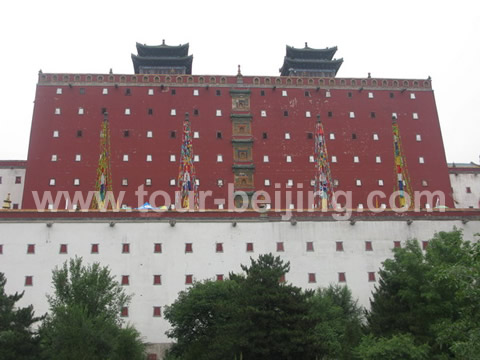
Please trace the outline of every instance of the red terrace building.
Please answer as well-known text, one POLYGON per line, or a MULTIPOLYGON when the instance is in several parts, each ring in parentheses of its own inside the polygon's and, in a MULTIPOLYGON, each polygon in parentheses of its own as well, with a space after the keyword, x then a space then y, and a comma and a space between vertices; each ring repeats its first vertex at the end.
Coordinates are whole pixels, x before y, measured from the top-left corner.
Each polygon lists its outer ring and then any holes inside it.
MULTIPOLYGON (((121 204, 135 209, 150 198, 137 199, 135 192, 142 184, 149 193, 163 189, 174 202, 177 188, 185 113, 189 113, 192 131, 194 160, 199 190, 212 191, 212 195, 206 199, 205 208, 210 209, 228 208, 229 184, 252 195, 255 191, 264 190, 269 194, 272 209, 308 209, 307 192, 313 190, 312 182, 316 174, 314 154, 314 133, 318 114, 324 127, 329 164, 334 190, 352 191, 352 208, 367 207, 367 195, 379 189, 389 196, 395 189, 396 180, 392 128, 392 115, 396 116, 401 137, 401 144, 413 191, 442 191, 446 196, 446 206, 453 207, 450 183, 435 100, 430 79, 335 78, 343 60, 333 59, 336 49, 288 48, 280 76, 243 76, 239 70, 237 76, 207 75, 191 75, 193 57, 188 55, 188 45, 172 46, 149 46, 137 44, 138 55, 132 55, 135 74, 39 74, 28 157, 23 209, 35 209, 34 190, 42 197, 43 192, 51 191, 54 197, 60 191, 67 191, 72 197, 75 191, 87 192, 94 190, 100 150, 100 131, 106 112, 110 129, 112 186, 115 194, 125 191, 121 204), (280 190, 280 196, 275 197, 275 190, 280 190)), ((375 198, 375 206, 388 205, 388 199, 375 198)), ((158 196, 155 206, 164 205, 163 197, 158 196)), ((71 205, 61 198, 59 209, 71 205)), ((338 197, 339 203, 346 206, 345 199, 338 197)), ((427 206, 425 197, 421 206, 427 206)))

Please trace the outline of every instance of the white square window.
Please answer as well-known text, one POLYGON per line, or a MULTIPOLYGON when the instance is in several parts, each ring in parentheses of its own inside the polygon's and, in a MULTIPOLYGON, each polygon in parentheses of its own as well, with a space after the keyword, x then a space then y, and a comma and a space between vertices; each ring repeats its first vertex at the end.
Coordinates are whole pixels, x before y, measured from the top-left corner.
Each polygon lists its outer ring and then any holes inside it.
POLYGON ((288 179, 287 182, 287 186, 293 186, 293 179, 288 179))
POLYGON ((57 161, 57 155, 55 154, 54 153, 51 157, 51 161, 53 162, 57 161))
POLYGON ((334 179, 333 181, 333 185, 336 186, 340 185, 339 184, 339 183, 338 179, 334 179))
POLYGON ((378 139, 379 141, 379 137, 378 134, 374 133, 373 136, 373 140, 377 141, 378 139))
POLYGON ((148 95, 150 96, 154 95, 154 89, 150 89, 152 88, 148 89, 148 95))
POLYGON ((147 178, 145 182, 146 187, 147 186, 151 186, 152 182, 153 181, 149 178, 147 178))
POLYGON ((147 138, 152 138, 153 136, 153 132, 151 131, 147 131, 147 135, 146 133, 147 138))
POLYGON ((266 205, 266 209, 269 209, 267 210, 271 209, 271 204, 267 203, 269 204, 264 204, 266 205))
POLYGON ((198 178, 196 178, 195 181, 195 185, 198 186, 200 185, 200 182, 198 178))
POLYGON ((56 90, 56 94, 60 95, 61 93, 62 95, 62 88, 57 88, 56 90))
POLYGON ((353 158, 354 162, 355 163, 359 163, 359 157, 358 156, 354 156, 354 160, 353 158))
POLYGON ((337 161, 337 157, 336 156, 332 156, 332 161, 331 159, 332 163, 336 163, 337 161))
POLYGON ((173 116, 177 115, 176 114, 176 109, 171 109, 170 115, 173 116))
POLYGON ((289 209, 294 209, 294 204, 289 204, 289 209))
POLYGON ((81 115, 83 115, 84 114, 84 110, 81 106, 78 110, 78 114, 81 115))
POLYGON ((362 185, 361 180, 357 179, 356 182, 356 186, 361 186, 362 185))
POLYGON ((222 111, 220 110, 216 110, 216 115, 217 117, 222 116, 222 111))
POLYGON ((53 204, 48 204, 48 210, 53 210, 53 204))
POLYGON ((224 204, 218 204, 218 209, 224 209, 224 204))
POLYGON ((59 132, 60 131, 57 130, 53 131, 53 136, 54 138, 58 138, 59 136, 59 132))
POLYGON ((427 185, 428 187, 428 183, 427 180, 422 180, 422 186, 426 187, 427 185))
POLYGON ((128 179, 127 178, 123 178, 122 181, 122 186, 128 186, 128 179))
POLYGON ((194 89, 193 91, 193 95, 195 96, 199 96, 199 90, 198 89, 194 89))
POLYGON ((289 155, 287 155, 286 158, 286 162, 290 162, 288 163, 292 162, 292 157, 289 155))
POLYGON ((418 113, 413 113, 412 116, 413 119, 418 119, 419 118, 418 113))
POLYGON ((374 98, 374 96, 373 92, 369 92, 368 94, 368 98, 374 98))
POLYGON ((416 141, 422 141, 421 135, 420 134, 416 134, 416 141))
POLYGON ((335 134, 334 133, 330 133, 329 137, 331 141, 332 140, 335 140, 335 134))
POLYGON ((419 162, 420 164, 424 164, 424 157, 419 157, 419 162))
POLYGON ((76 154, 75 156, 75 160, 76 162, 80 162, 81 160, 81 154, 76 154))
POLYGON ((416 97, 415 93, 410 93, 410 99, 416 99, 416 97))
POLYGON ((199 155, 194 155, 194 162, 199 162, 200 160, 199 155))
POLYGON ((393 119, 398 119, 397 113, 395 112, 393 112, 392 115, 392 119, 395 118, 393 119))
POLYGON ((59 108, 55 108, 55 114, 57 115, 61 114, 61 109, 59 108))
POLYGON ((146 161, 149 162, 153 161, 152 160, 152 155, 148 154, 146 157, 146 161))
POLYGON ((107 95, 108 93, 108 88, 103 88, 102 93, 103 95, 107 95))
POLYGON ((217 155, 217 162, 223 162, 223 156, 221 155, 217 155))
POLYGON ((50 186, 54 186, 56 182, 54 178, 52 178, 51 180, 50 178, 49 184, 50 186))
POLYGON ((326 97, 329 98, 331 97, 331 95, 330 91, 327 90, 326 93, 326 97))
POLYGON ((313 188, 315 185, 315 179, 311 179, 313 180, 310 180, 310 184, 313 188))
POLYGON ((384 186, 384 181, 381 179, 379 179, 378 182, 378 186, 384 186))
POLYGON ((315 156, 309 156, 309 161, 310 163, 314 163, 315 162, 314 157, 315 156))
POLYGON ((306 111, 305 117, 306 116, 308 118, 312 117, 311 116, 311 112, 310 111, 306 111))
POLYGON ((380 156, 376 156, 376 163, 381 163, 381 157, 380 156))
POLYGON ((285 139, 290 139, 290 133, 285 133, 285 139))
POLYGON ((350 118, 355 118, 355 113, 354 112, 350 112, 349 115, 350 118))
POLYGON ((266 117, 266 111, 265 110, 261 110, 261 117, 266 117))
POLYGON ((265 179, 264 181, 264 185, 266 186, 270 186, 270 180, 269 179, 265 179))
POLYGON ((195 131, 193 135, 193 139, 194 138, 198 139, 199 137, 199 132, 197 131, 195 131))
POLYGON ((287 91, 286 90, 282 90, 282 96, 285 96, 283 97, 287 96, 287 91))
POLYGON ((128 154, 124 154, 123 156, 123 160, 124 162, 128 162, 129 158, 129 155, 128 154))
POLYGON ((222 185, 223 187, 223 179, 218 179, 217 182, 217 186, 221 187, 222 185))
POLYGON ((176 155, 172 154, 171 156, 170 154, 170 162, 175 162, 176 160, 176 155))
POLYGON ((176 179, 172 178, 174 179, 170 179, 170 186, 175 186, 176 184, 176 179))
POLYGON ((131 113, 130 109, 128 108, 126 108, 124 113, 126 114, 124 115, 130 115, 131 113))
POLYGON ((77 177, 75 180, 74 178, 74 186, 79 186, 80 185, 80 181, 77 177))
POLYGON ((263 158, 263 162, 267 163, 268 161, 269 163, 269 156, 268 155, 264 155, 263 158))

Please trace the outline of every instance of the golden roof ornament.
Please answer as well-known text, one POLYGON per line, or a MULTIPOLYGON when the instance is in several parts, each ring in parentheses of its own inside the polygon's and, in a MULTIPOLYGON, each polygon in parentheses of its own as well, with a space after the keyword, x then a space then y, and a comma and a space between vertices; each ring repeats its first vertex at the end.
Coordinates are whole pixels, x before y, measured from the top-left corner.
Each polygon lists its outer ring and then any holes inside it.
POLYGON ((8 192, 7 197, 4 201, 2 208, 7 210, 10 209, 11 209, 11 202, 12 202, 10 198, 10 192, 9 194, 8 192))

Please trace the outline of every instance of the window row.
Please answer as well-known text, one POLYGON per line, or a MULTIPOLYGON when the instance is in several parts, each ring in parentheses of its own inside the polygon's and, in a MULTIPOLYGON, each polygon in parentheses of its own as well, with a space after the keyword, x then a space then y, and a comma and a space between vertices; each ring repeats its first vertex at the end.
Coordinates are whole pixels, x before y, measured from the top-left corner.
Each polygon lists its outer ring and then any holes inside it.
MULTIPOLYGON (((132 96, 132 88, 125 88, 123 92, 125 96, 132 96)), ((200 96, 200 89, 192 89, 192 96, 200 96)), ((148 88, 146 93, 150 96, 153 96, 155 92, 153 88, 148 88)), ((304 90, 304 97, 312 97, 312 92, 308 90, 304 90)), ((109 88, 102 88, 102 95, 109 95, 109 88)), ((63 94, 63 88, 56 88, 56 94, 59 95, 63 94)), ((349 91, 351 92, 347 92, 347 98, 354 98, 354 92, 349 91)), ((288 96, 288 90, 282 90, 281 93, 282 97, 288 96)), ((409 94, 409 98, 413 100, 416 99, 415 93, 411 92, 409 94)), ((374 98, 374 92, 367 92, 367 98, 374 98)), ((218 89, 214 91, 216 96, 220 96, 222 91, 218 89)), ((330 90, 326 90, 325 95, 327 97, 332 97, 330 90)), ((85 88, 80 88, 79 91, 82 95, 86 93, 85 88)), ((390 98, 394 98, 396 93, 390 92, 389 95, 390 98)), ((171 89, 171 95, 176 95, 176 89, 171 89)), ((260 93, 261 96, 265 96, 265 90, 261 90, 260 93)), ((345 80, 341 80, 341 85, 346 85, 345 80)), ((291 84, 291 80, 287 78, 287 84, 290 85, 291 84)), ((163 91, 163 84, 160 89, 163 91)), ((363 88, 359 92, 361 95, 363 88)), ((258 82, 255 84, 258 85, 258 82)))
MULTIPOLYGON (((121 130, 123 137, 127 138, 131 136, 131 130, 121 130)), ((169 137, 174 139, 177 138, 177 131, 171 130, 169 133, 169 137)), ((193 139, 200 139, 200 131, 193 131, 193 139)), ((220 131, 216 131, 215 137, 218 139, 222 139, 224 134, 220 131)), ((54 129, 52 137, 56 138, 60 137, 60 132, 54 129)), ((153 131, 149 130, 145 133, 147 138, 153 138, 153 131)), ((379 136, 377 133, 373 133, 371 138, 375 141, 379 141, 379 136)), ((284 135, 284 139, 288 140, 292 139, 291 133, 287 132, 284 135)), ((83 130, 76 130, 76 137, 83 137, 83 130)), ((423 140, 421 134, 415 134, 415 139, 419 142, 423 140)), ((329 133, 328 138, 335 141, 336 137, 335 133, 329 133)), ((313 139, 313 132, 307 132, 306 134, 307 139, 313 139)), ((262 139, 268 139, 268 133, 263 131, 262 135, 262 139)), ((356 133, 352 133, 351 136, 352 140, 356 140, 358 137, 356 133)), ((100 133, 101 138, 104 133, 100 133)))
MULTIPOLYGON (((223 154, 216 154, 216 163, 223 163, 223 154)), ((147 154, 145 158, 145 162, 153 162, 153 157, 151 154, 147 154)), ((169 162, 177 162, 177 157, 172 153, 169 157, 169 162)), ((81 154, 76 154, 74 158, 74 162, 80 162, 82 158, 81 154)), ((289 163, 293 162, 293 159, 291 155, 285 155, 285 161, 289 163)), ((130 158, 128 154, 124 154, 122 157, 122 162, 128 162, 130 158)), ((263 162, 266 163, 270 162, 269 155, 263 155, 263 162)), ((58 158, 57 154, 52 154, 51 159, 52 162, 57 162, 58 158)), ((200 155, 194 155, 193 162, 200 162, 200 155)), ((375 163, 381 163, 382 161, 381 156, 375 156, 375 163)), ((359 163, 360 161, 358 156, 353 156, 353 163, 359 163)), ((313 155, 310 155, 308 159, 310 163, 314 163, 315 159, 313 155)), ((337 157, 332 155, 331 159, 332 163, 337 163, 337 157)), ((419 157, 419 163, 423 164, 425 162, 423 157, 419 157)), ((20 182, 16 182, 16 184, 21 184, 21 179, 20 182)))
MULTIPOLYGON (((96 243, 90 244, 90 252, 93 254, 100 254, 100 244, 96 243)), ((153 253, 163 253, 163 243, 153 243, 153 253)), ((121 253, 126 254, 131 252, 130 243, 121 243, 121 253)), ((224 243, 217 242, 219 243, 215 243, 214 249, 216 253, 224 253, 224 243)), ((36 244, 27 244, 26 253, 29 254, 36 254, 36 244)), ((305 244, 305 250, 308 252, 314 252, 314 241, 307 241, 305 244)), ((276 242, 275 244, 277 252, 285 252, 285 242, 276 242)), ((335 241, 335 251, 344 251, 344 241, 335 241)), ((59 254, 68 254, 68 244, 59 244, 59 254)), ((185 243, 184 252, 187 253, 194 253, 193 243, 185 243)), ((364 241, 364 247, 365 251, 373 251, 373 241, 364 241)), ((245 248, 246 252, 254 252, 254 242, 245 242, 245 248)), ((401 246, 400 241, 393 241, 393 247, 398 248, 401 246)), ((0 243, 0 254, 4 254, 4 245, 0 243)))
MULTIPOLYGON (((32 274, 25 276, 24 286, 34 286, 34 278, 32 274)), ((192 285, 195 281, 193 274, 185 274, 185 285, 192 285)), ((122 275, 120 284, 123 286, 130 286, 130 279, 129 275, 122 275)), ((307 279, 308 283, 317 283, 316 273, 307 273, 307 279)), ((367 272, 367 278, 369 282, 376 282, 376 272, 367 272)), ((345 282, 347 281, 345 272, 338 272, 338 282, 345 282)), ((153 275, 153 285, 161 285, 161 275, 153 275)), ((215 274, 215 281, 225 281, 225 275, 223 274, 215 274)), ((278 279, 280 283, 286 282, 285 274, 278 279)), ((124 312, 124 310, 121 311, 124 312)))
MULTIPOLYGON (((127 96, 131 96, 133 93, 131 88, 125 88, 124 91, 124 95, 127 96)), ((109 90, 111 89, 107 88, 102 88, 102 92, 101 90, 102 95, 108 95, 110 91, 109 90)), ((149 96, 153 96, 155 92, 153 88, 148 88, 147 93, 149 96)), ((56 94, 58 95, 62 95, 63 93, 63 88, 57 88, 56 90, 56 94)), ((199 90, 200 89, 194 89, 193 92, 193 96, 198 96, 200 95, 199 90)), ((215 93, 216 97, 221 95, 221 90, 216 89, 215 93)), ((79 92, 83 95, 83 94, 87 93, 86 92, 85 88, 80 88, 79 92)), ((171 95, 176 95, 176 89, 171 89, 171 95)))
MULTIPOLYGON (((170 186, 177 186, 177 178, 169 178, 168 182, 170 186)), ((287 179, 287 182, 284 184, 288 187, 294 187, 294 179, 287 179)), ((264 186, 268 187, 272 185, 272 181, 268 178, 263 180, 264 186)), ((56 186, 56 178, 49 178, 49 186, 56 186)), ((80 178, 73 178, 73 186, 80 186, 80 178)), ((121 182, 121 186, 129 186, 128 178, 123 178, 121 182)), ((148 186, 152 186, 152 178, 146 178, 144 184, 144 185, 148 186)), ((224 187, 224 179, 217 179, 217 187, 224 187)), ((384 179, 379 179, 376 181, 378 186, 383 187, 384 185, 384 179)), ((361 179, 354 179, 356 186, 362 186, 363 184, 361 179)), ((333 179, 333 186, 337 188, 340 184, 338 179, 333 179)), ((428 186, 428 180, 422 180, 420 184, 424 187, 428 186)), ((200 186, 200 179, 196 177, 195 182, 196 186, 200 186)), ((310 186, 315 186, 315 181, 313 178, 310 182, 310 186)), ((297 183, 297 187, 300 188, 303 186, 303 182, 297 183)), ((223 209, 223 204, 219 204, 219 209, 223 209)), ((283 185, 280 183, 275 183, 275 185, 283 185)))
MULTIPOLYGON (((22 177, 20 176, 15 176, 14 179, 14 184, 22 184, 22 177)), ((3 182, 3 179, 1 175, 0 178, 0 186, 3 182)))
MULTIPOLYGON (((78 115, 85 115, 85 108, 79 106, 78 111, 78 115)), ((124 115, 131 115, 132 113, 131 108, 124 108, 124 115)), ((420 118, 417 112, 412 112, 412 119, 417 120, 420 118)), ((267 113, 266 110, 260 110, 260 117, 267 117, 267 113)), ((351 111, 348 114, 349 118, 353 119, 356 118, 355 112, 351 111)), ((178 115, 176 109, 170 109, 170 115, 174 116, 178 115)), ((222 116, 222 110, 218 109, 215 112, 215 116, 219 117, 222 116)), ((55 108, 54 115, 61 115, 61 108, 55 108)), ((311 111, 305 111, 305 118, 311 118, 311 111)), ((284 118, 289 116, 289 111, 284 109, 283 114, 284 118)), ((148 115, 153 115, 153 109, 148 107, 147 112, 148 115)), ((193 109, 193 115, 199 115, 199 109, 193 109)), ((376 118, 376 112, 370 112, 370 118, 376 118)), ((333 112, 328 110, 327 117, 333 117, 333 112)), ((398 117, 397 113, 393 111, 392 116, 397 119, 398 117)), ((106 108, 102 108, 102 113, 106 112, 106 108)))
MULTIPOLYGON (((79 107, 78 110, 78 115, 83 115, 85 114, 85 110, 83 107, 79 107)), ((125 108, 124 110, 124 114, 127 115, 131 115, 132 113, 131 109, 129 108, 125 108)), ((215 112, 215 116, 220 117, 222 116, 222 110, 218 109, 215 112)), ((170 111, 170 115, 172 116, 176 116, 178 114, 177 113, 176 109, 171 109, 170 111)), ((54 114, 57 115, 61 115, 61 108, 55 108, 54 114)), ((148 115, 153 115, 153 110, 154 109, 150 108, 147 111, 148 115)), ((194 111, 194 115, 198 115, 198 110, 194 111)), ((104 109, 102 109, 102 113, 105 113, 104 109)))

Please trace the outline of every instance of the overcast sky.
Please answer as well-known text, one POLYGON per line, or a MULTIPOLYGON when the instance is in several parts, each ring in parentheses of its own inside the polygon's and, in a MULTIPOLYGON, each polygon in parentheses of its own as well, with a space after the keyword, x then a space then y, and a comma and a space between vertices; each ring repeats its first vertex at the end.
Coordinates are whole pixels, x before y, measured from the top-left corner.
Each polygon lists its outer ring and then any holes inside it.
POLYGON ((395 1, 341 0, 251 1, 171 1, 107 1, 103 0, 63 1, 44 0, 40 1, 4 1, 0 7, 1 60, 2 70, 0 93, 0 159, 26 159, 38 71, 57 73, 107 73, 111 67, 115 73, 134 73, 130 53, 136 53, 135 42, 157 45, 164 39, 169 46, 189 42, 194 74, 235 75, 239 63, 244 75, 278 75, 285 53, 285 44, 303 48, 305 41, 313 48, 338 46, 336 57, 345 59, 337 77, 365 77, 369 71, 373 77, 432 79, 448 162, 480 162, 480 136, 480 7, 478 1, 409 0, 395 1))

